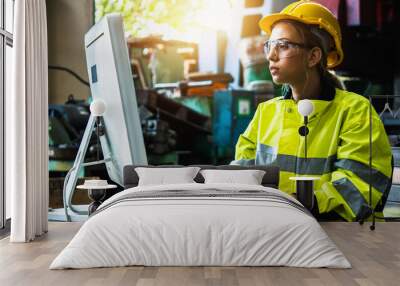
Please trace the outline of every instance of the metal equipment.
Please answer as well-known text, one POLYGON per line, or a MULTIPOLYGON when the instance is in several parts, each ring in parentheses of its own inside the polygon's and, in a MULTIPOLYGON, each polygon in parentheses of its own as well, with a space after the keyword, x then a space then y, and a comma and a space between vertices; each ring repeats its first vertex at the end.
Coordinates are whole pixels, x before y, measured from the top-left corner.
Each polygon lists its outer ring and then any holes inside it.
POLYGON ((214 93, 213 108, 213 143, 217 159, 226 159, 226 162, 230 162, 235 152, 235 146, 239 136, 246 128, 252 119, 255 112, 255 105, 254 92, 243 90, 221 90, 214 93))

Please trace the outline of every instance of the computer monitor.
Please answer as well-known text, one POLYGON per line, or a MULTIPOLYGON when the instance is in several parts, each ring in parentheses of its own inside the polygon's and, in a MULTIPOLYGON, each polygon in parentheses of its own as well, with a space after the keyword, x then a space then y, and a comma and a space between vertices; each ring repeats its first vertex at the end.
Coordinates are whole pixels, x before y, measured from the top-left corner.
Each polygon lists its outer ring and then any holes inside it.
POLYGON ((105 102, 106 106, 106 110, 103 116, 105 128, 105 135, 100 137, 100 140, 104 158, 112 158, 106 163, 107 171, 111 180, 122 186, 123 182, 122 174, 124 165, 141 164, 147 165, 147 159, 137 104, 127 45, 125 40, 122 16, 119 14, 108 14, 85 34, 85 47, 87 66, 91 92, 93 100, 101 100, 105 102))
POLYGON ((85 47, 91 92, 93 100, 101 100, 105 103, 106 109, 101 119, 104 127, 104 135, 100 136, 100 141, 104 159, 96 162, 85 162, 85 156, 94 128, 96 118, 91 114, 73 166, 68 173, 64 181, 63 196, 64 210, 49 210, 49 220, 76 221, 87 219, 88 211, 88 205, 72 205, 72 199, 80 171, 83 167, 101 163, 105 163, 109 177, 114 182, 123 186, 123 169, 125 165, 147 165, 147 159, 135 93, 127 46, 124 35, 122 16, 118 14, 111 14, 106 16, 89 30, 85 36, 85 47))

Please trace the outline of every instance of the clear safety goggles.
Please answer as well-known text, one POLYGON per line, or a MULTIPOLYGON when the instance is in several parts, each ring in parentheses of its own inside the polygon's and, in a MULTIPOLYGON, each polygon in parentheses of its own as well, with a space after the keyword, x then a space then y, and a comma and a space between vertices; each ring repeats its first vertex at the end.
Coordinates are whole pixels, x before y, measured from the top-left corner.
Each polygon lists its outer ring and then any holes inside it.
POLYGON ((309 47, 304 44, 292 42, 284 39, 279 39, 275 40, 269 40, 264 43, 264 52, 267 59, 269 55, 272 50, 275 54, 276 57, 277 55, 279 59, 292 57, 298 55, 300 51, 300 49, 308 49, 309 47))

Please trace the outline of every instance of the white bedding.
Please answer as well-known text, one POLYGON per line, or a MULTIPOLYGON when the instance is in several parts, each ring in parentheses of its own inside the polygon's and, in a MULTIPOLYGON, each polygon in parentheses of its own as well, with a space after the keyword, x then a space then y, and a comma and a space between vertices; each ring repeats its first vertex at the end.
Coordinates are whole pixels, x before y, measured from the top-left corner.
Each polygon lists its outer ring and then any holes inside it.
POLYGON ((74 238, 50 265, 50 269, 103 267, 135 265, 156 266, 211 266, 278 266, 351 268, 350 264, 313 217, 296 207, 278 200, 272 199, 238 197, 198 197, 144 198, 115 202, 124 197, 146 191, 193 190, 206 192, 208 188, 220 191, 261 190, 299 204, 296 200, 278 190, 261 186, 232 184, 193 184, 184 184, 135 187, 114 195, 100 206, 97 213, 86 221, 74 238))

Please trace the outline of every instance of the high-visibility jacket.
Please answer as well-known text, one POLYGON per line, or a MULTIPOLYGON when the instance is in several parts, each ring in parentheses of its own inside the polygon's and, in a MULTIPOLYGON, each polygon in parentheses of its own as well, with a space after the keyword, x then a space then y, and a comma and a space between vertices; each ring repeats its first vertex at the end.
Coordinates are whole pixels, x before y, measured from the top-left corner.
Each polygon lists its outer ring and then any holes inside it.
POLYGON ((392 156, 391 149, 383 124, 375 110, 372 106, 372 134, 371 138, 372 148, 372 176, 370 176, 369 160, 370 154, 370 131, 369 116, 370 104, 367 99, 357 94, 333 88, 332 100, 311 100, 314 105, 314 112, 309 116, 307 142, 307 160, 305 160, 304 151, 305 138, 299 135, 299 127, 304 125, 304 118, 298 113, 297 104, 292 98, 279 97, 260 103, 252 120, 244 133, 240 135, 236 147, 235 160, 230 164, 251 165, 276 165, 280 167, 279 189, 290 194, 296 192, 295 181, 288 179, 293 176, 319 176, 320 180, 315 181, 314 190, 320 213, 335 212, 348 221, 364 219, 373 212, 369 206, 369 183, 372 187, 372 207, 376 206, 390 182, 392 170, 391 161, 392 156))

